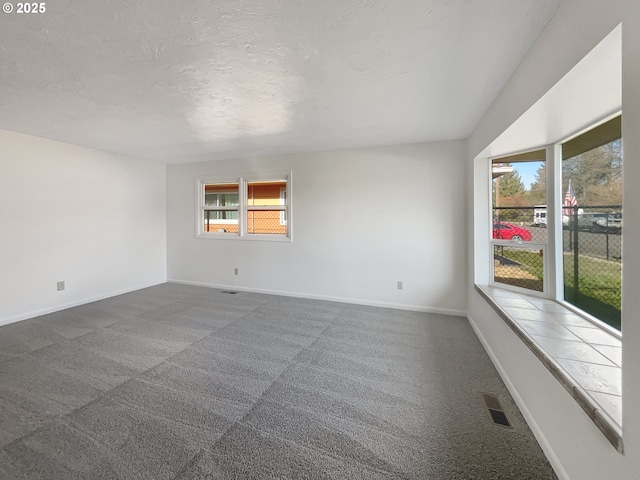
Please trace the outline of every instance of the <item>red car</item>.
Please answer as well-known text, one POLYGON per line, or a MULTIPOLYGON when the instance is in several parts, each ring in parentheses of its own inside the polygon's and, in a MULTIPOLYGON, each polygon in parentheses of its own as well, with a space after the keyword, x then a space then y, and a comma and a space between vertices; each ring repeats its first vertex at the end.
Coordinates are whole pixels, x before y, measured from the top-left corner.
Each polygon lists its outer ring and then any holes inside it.
POLYGON ((532 237, 531 233, 528 229, 519 227, 515 225, 510 223, 501 222, 499 223, 494 223, 493 228, 493 238, 496 239, 520 241, 531 241, 532 237))

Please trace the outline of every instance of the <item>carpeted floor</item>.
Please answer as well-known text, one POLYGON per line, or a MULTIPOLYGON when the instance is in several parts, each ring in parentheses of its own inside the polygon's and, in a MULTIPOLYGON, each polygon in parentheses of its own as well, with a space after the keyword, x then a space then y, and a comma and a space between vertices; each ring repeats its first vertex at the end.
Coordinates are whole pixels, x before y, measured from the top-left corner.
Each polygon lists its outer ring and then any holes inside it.
POLYGON ((0 477, 4 479, 330 479, 554 479, 555 475, 465 318, 247 293, 230 294, 210 289, 172 284, 166 284, 0 328, 0 477), (481 393, 497 394, 514 428, 510 429, 492 424, 481 393))

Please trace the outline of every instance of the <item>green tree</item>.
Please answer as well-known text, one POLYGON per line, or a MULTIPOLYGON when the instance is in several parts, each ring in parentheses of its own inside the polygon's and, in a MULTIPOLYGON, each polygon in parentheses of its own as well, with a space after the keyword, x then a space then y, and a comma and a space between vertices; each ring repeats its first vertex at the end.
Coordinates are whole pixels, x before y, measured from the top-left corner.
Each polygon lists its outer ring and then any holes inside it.
POLYGON ((568 188, 569 179, 571 179, 573 189, 579 205, 583 206, 596 205, 620 205, 622 201, 622 163, 621 140, 612 142, 567 159, 563 163, 563 186, 565 193, 568 188))
POLYGON ((530 189, 528 193, 529 200, 531 204, 536 205, 541 205, 546 204, 546 163, 543 162, 541 166, 537 170, 535 176, 535 181, 531 184, 530 189))
MULTIPOLYGON (((493 198, 494 206, 499 206, 503 207, 510 206, 522 206, 524 201, 525 188, 520 175, 516 169, 511 172, 503 175, 493 180, 493 198), (499 190, 499 201, 496 203, 496 191, 499 190)), ((508 163, 503 165, 506 166, 512 166, 508 163)))
MULTIPOLYGON (((493 203, 494 207, 516 207, 526 205, 525 188, 519 173, 514 169, 513 171, 505 174, 493 180, 493 203), (496 191, 498 195, 498 199, 496 201, 496 191)), ((522 217, 522 212, 518 210, 502 209, 496 209, 493 214, 502 221, 524 221, 522 217)), ((512 166, 506 163, 501 166, 512 166)))

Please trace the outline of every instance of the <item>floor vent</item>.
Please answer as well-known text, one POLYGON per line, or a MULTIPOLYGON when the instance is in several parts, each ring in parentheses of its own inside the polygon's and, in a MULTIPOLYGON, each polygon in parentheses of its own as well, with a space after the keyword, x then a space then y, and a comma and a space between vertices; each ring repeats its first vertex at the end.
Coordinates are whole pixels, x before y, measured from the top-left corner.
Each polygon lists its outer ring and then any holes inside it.
POLYGON ((238 293, 237 291, 221 291, 221 293, 225 294, 229 294, 234 295, 238 293))
POLYGON ((509 428, 512 428, 510 423, 506 415, 503 410, 502 406, 497 396, 488 394, 482 394, 485 404, 488 410, 489 415, 493 423, 497 425, 509 428))

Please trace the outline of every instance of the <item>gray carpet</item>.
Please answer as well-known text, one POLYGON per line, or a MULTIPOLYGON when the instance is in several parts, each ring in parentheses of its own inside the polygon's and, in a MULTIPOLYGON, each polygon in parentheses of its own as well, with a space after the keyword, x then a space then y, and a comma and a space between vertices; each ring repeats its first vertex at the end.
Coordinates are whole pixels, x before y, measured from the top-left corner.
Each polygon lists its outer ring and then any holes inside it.
POLYGON ((0 327, 0 478, 7 479, 403 479, 554 479, 555 475, 465 318, 246 293, 228 294, 216 290, 172 284, 166 284, 10 325, 0 327), (497 394, 513 426, 512 430, 492 424, 480 392, 497 394))

